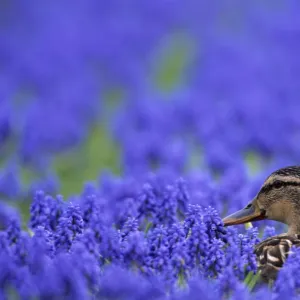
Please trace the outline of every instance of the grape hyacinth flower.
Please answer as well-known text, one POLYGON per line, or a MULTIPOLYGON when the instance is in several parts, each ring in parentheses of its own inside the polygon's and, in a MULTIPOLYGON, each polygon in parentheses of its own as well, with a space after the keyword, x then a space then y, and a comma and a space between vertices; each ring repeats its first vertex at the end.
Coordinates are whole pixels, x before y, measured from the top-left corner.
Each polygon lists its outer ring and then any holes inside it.
POLYGON ((62 249, 66 250, 70 249, 73 241, 76 237, 78 235, 82 234, 84 226, 84 224, 79 206, 75 206, 71 204, 72 205, 69 205, 63 217, 61 217, 58 225, 58 229, 56 233, 55 244, 55 246, 58 251, 62 249))
MULTIPOLYGON (((19 170, 16 166, 12 165, 14 166, 9 166, 0 173, 0 195, 6 197, 10 199, 16 199, 19 195, 20 197, 21 189, 21 185, 20 172, 19 170)), ((1 138, 1 133, 0 135, 0 140, 1 138)))
POLYGON ((48 227, 49 225, 49 230, 54 232, 57 230, 60 220, 63 216, 66 208, 66 204, 65 204, 62 196, 61 195, 57 195, 56 198, 55 198, 48 196, 47 198, 50 212, 49 213, 49 222, 48 227))
POLYGON ((149 269, 152 269, 154 273, 163 272, 169 263, 169 257, 170 253, 169 248, 169 242, 167 230, 163 225, 156 227, 149 231, 149 233, 147 237, 147 241, 148 251, 146 258, 145 257, 146 262, 145 262, 149 269))
POLYGON ((39 226, 45 226, 47 222, 49 222, 50 209, 48 203, 49 205, 48 200, 44 192, 42 191, 37 191, 34 196, 34 200, 31 205, 30 210, 30 225, 31 229, 33 229, 39 226))
POLYGON ((299 275, 300 253, 299 248, 293 248, 292 251, 285 264, 281 271, 279 272, 278 279, 275 284, 275 291, 277 295, 276 299, 279 299, 284 296, 284 297, 288 297, 292 299, 292 298, 297 296, 299 290, 300 284, 299 275))
MULTIPOLYGON (((150 188, 153 204, 151 214, 146 212, 138 218, 128 216, 124 223, 120 224, 119 216, 113 213, 114 205, 108 205, 104 200, 100 203, 93 191, 77 198, 78 203, 64 202, 61 196, 51 197, 40 191, 35 194, 30 212, 30 234, 20 228, 21 222, 16 214, 8 214, 6 230, 0 233, 1 256, 8 260, 6 270, 0 271, 0 283, 4 275, 7 279, 14 292, 25 297, 80 297, 87 298, 104 296, 109 298, 123 294, 122 298, 137 299, 141 296, 150 297, 156 295, 163 299, 184 299, 210 282, 214 299, 225 297, 237 299, 239 294, 246 299, 266 294, 261 286, 257 283, 252 297, 246 286, 253 290, 253 277, 256 271, 256 258, 253 252, 254 247, 259 241, 257 228, 250 228, 242 232, 235 228, 224 229, 222 221, 217 211, 211 206, 203 207, 197 204, 187 204, 185 215, 179 214, 174 203, 179 203, 175 186, 170 185, 168 181, 150 188), (117 272, 133 277, 128 282, 128 287, 114 280, 108 284, 112 277, 118 278, 117 272), (136 279, 143 287, 130 288, 136 284, 136 279), (142 221, 146 216, 150 225, 146 226, 142 221), (194 285, 195 279, 199 284, 194 285)), ((141 183, 140 192, 134 196, 137 201, 133 202, 137 210, 144 206, 150 208, 147 198, 141 197, 145 191, 141 183)), ((274 296, 282 293, 283 287, 279 278, 274 287, 274 296)), ((116 188, 115 195, 124 195, 124 186, 120 184, 116 188)), ((297 284, 294 280, 291 289, 297 290, 297 284)), ((292 268, 287 264, 287 269, 281 270, 283 274, 292 268)), ((119 205, 126 207, 126 202, 120 200, 119 205)), ((103 190, 101 198, 107 198, 103 190)), ((205 294, 208 299, 213 295, 205 294)))
POLYGON ((84 224, 85 228, 89 227, 90 223, 95 215, 100 214, 100 205, 99 200, 95 194, 89 194, 84 196, 82 197, 84 197, 82 201, 81 208, 82 211, 84 224))
POLYGON ((264 240, 275 235, 275 231, 276 232, 274 227, 268 226, 266 226, 263 233, 263 237, 262 239, 264 240))
POLYGON ((188 241, 187 240, 188 246, 188 251, 190 258, 190 262, 193 268, 199 268, 203 272, 206 259, 209 247, 209 240, 208 236, 206 232, 206 225, 202 222, 197 222, 192 228, 190 231, 188 241))
POLYGON ((178 205, 176 197, 175 199, 174 191, 174 187, 168 185, 160 196, 158 196, 156 205, 156 210, 155 215, 153 219, 153 223, 154 225, 159 224, 165 224, 169 225, 173 224, 176 220, 176 216, 178 205))
POLYGON ((6 230, 7 238, 8 241, 10 245, 18 243, 21 235, 22 234, 21 230, 21 226, 20 221, 18 218, 15 218, 11 219, 9 224, 6 230))
POLYGON ((137 219, 132 218, 128 218, 123 227, 121 231, 121 237, 123 241, 129 234, 130 234, 138 231, 138 227, 139 227, 137 219))

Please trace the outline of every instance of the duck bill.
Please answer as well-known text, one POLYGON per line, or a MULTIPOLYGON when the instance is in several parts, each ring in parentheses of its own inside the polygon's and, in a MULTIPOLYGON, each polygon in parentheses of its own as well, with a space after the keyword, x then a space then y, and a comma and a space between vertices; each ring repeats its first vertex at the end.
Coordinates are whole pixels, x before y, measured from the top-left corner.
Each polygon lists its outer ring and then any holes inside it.
POLYGON ((228 226, 242 224, 247 223, 252 221, 256 221, 266 219, 265 213, 258 208, 254 205, 250 206, 252 207, 242 209, 228 216, 223 219, 224 226, 228 226))

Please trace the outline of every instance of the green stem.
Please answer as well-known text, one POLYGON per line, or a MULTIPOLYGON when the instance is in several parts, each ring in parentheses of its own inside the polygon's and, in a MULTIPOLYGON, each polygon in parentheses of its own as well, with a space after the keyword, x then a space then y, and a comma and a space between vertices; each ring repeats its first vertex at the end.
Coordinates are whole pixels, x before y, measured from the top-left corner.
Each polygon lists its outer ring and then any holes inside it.
POLYGON ((244 284, 247 286, 249 286, 249 284, 251 281, 253 277, 253 272, 251 272, 253 271, 249 272, 244 280, 244 284))
POLYGON ((252 291, 258 281, 260 276, 260 272, 258 272, 252 277, 251 281, 250 281, 248 286, 250 291, 252 291))
POLYGON ((152 226, 153 225, 152 222, 148 222, 145 229, 145 233, 146 235, 152 226))

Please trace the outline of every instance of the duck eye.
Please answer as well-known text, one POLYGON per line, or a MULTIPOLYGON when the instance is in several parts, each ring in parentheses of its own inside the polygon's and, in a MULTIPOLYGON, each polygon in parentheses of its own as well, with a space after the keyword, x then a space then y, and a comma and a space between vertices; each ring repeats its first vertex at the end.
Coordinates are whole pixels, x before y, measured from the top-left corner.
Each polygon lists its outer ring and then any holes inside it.
POLYGON ((252 204, 253 203, 250 203, 244 208, 247 209, 251 208, 252 204))
POLYGON ((277 180, 277 181, 274 182, 273 185, 275 189, 280 189, 278 188, 282 187, 282 182, 277 180))

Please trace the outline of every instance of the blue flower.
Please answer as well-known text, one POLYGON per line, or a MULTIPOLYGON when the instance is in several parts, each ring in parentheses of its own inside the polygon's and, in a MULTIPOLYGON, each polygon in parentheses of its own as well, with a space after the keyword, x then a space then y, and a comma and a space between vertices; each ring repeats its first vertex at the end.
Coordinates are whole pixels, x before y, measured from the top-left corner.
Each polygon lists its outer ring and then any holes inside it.
MULTIPOLYGON (((189 258, 186 242, 178 242, 175 247, 173 247, 172 253, 171 253, 169 262, 172 267, 172 269, 171 273, 175 278, 179 278, 180 281, 185 281, 187 278, 189 274, 190 268, 189 269, 190 263, 190 256, 189 258)), ((181 282, 178 284, 182 284, 181 282)))
POLYGON ((190 262, 192 267, 196 267, 205 270, 204 264, 206 260, 209 248, 209 244, 210 244, 208 236, 206 232, 207 229, 205 224, 202 222, 196 222, 190 230, 187 241, 188 252, 190 257, 190 262))
POLYGON ((169 240, 167 230, 163 225, 155 227, 152 231, 151 229, 148 235, 147 240, 148 252, 145 258, 145 264, 156 273, 156 272, 160 272, 165 270, 169 263, 170 251, 169 244, 169 240))
POLYGON ((139 228, 138 221, 136 219, 132 218, 128 218, 124 225, 123 226, 121 232, 121 238, 123 239, 127 237, 130 233, 133 233, 138 231, 138 226, 139 228))
POLYGON ((19 218, 19 213, 17 210, 10 206, 4 203, 0 202, 0 230, 6 229, 9 225, 11 220, 15 220, 19 218))
POLYGON ((208 248, 206 259, 204 263, 206 270, 205 270, 209 277, 210 276, 214 276, 222 271, 222 269, 225 265, 225 254, 223 249, 224 247, 224 243, 220 240, 214 238, 208 248))
POLYGON ((29 255, 30 251, 30 237, 28 233, 26 232, 21 232, 16 243, 12 246, 12 250, 13 258, 16 263, 21 266, 28 264, 29 255))
POLYGON ((31 204, 30 211, 30 222, 29 226, 33 229, 39 226, 45 226, 47 222, 49 222, 50 213, 49 202, 49 201, 43 191, 37 191, 35 194, 33 201, 31 204))
POLYGON ((186 214, 186 217, 184 221, 184 226, 186 234, 187 236, 188 234, 190 229, 193 228, 194 225, 200 222, 203 222, 202 210, 201 206, 197 205, 193 205, 189 204, 188 207, 186 214))
POLYGON ((164 293, 163 289, 161 284, 155 280, 147 280, 140 275, 131 271, 112 265, 113 266, 107 267, 100 281, 100 289, 97 297, 101 298, 110 299, 114 299, 121 298, 125 300, 152 299, 163 299, 164 293))
POLYGON ((10 249, 9 246, 9 242, 7 238, 7 233, 1 231, 0 234, 0 249, 1 253, 8 254, 10 249))
POLYGON ((66 299, 86 299, 88 296, 88 290, 85 284, 84 274, 76 267, 75 268, 74 258, 68 254, 61 253, 56 256, 54 261, 54 265, 55 271, 51 275, 56 277, 57 283, 57 287, 56 287, 58 294, 57 296, 62 297, 66 299))
POLYGON ((0 270, 0 287, 1 287, 0 291, 0 295, 1 299, 6 299, 8 296, 8 290, 9 288, 16 289, 18 283, 17 272, 18 267, 16 265, 13 261, 7 254, 3 253, 1 253, 0 258, 1 269, 0 270))
POLYGON ((223 226, 223 223, 218 213, 215 209, 211 207, 208 207, 204 209, 203 216, 203 222, 206 224, 207 228, 207 235, 208 233, 210 239, 222 237, 225 233, 226 232, 223 226))
POLYGON ((218 285, 217 287, 219 291, 220 295, 220 297, 235 297, 243 294, 243 292, 247 291, 247 290, 246 286, 242 284, 242 282, 238 280, 234 273, 234 269, 230 266, 231 267, 226 267, 218 279, 218 285), (234 294, 237 293, 236 295, 237 296, 231 294, 234 294))
POLYGON ((144 217, 148 217, 152 218, 155 214, 157 209, 157 196, 156 196, 154 188, 148 183, 147 183, 143 185, 142 190, 139 196, 138 195, 138 200, 140 204, 139 211, 139 215, 144 217))
POLYGON ((121 245, 121 240, 120 233, 114 229, 112 228, 105 228, 105 231, 102 232, 102 234, 96 236, 97 240, 100 240, 99 253, 100 251, 101 260, 101 264, 113 262, 118 263, 122 262, 121 245))
POLYGON ((174 193, 177 200, 178 206, 178 208, 183 215, 186 211, 190 200, 190 194, 188 188, 187 183, 183 178, 179 178, 175 183, 175 189, 174 193))
POLYGON ((60 182, 59 183, 59 178, 54 174, 47 174, 44 178, 40 178, 37 180, 32 182, 29 189, 33 195, 35 192, 36 191, 44 191, 45 193, 52 194, 56 193, 58 191, 60 182))
POLYGON ((297 289, 298 291, 300 286, 299 273, 300 256, 300 252, 299 248, 294 248, 293 246, 292 251, 292 252, 287 259, 283 267, 280 271, 278 275, 278 277, 275 284, 275 291, 278 295, 278 299, 279 299, 284 295, 286 295, 292 298, 293 297, 297 296, 297 289))
POLYGON ((64 212, 66 208, 66 204, 65 204, 61 195, 58 195, 55 199, 51 197, 48 196, 47 199, 50 212, 49 213, 49 223, 48 225, 50 230, 54 232, 57 230, 60 220, 63 216, 64 212))
POLYGON ((98 257, 100 256, 99 251, 99 244, 97 240, 96 241, 95 233, 90 229, 86 229, 83 234, 76 237, 76 239, 73 244, 74 246, 78 242, 84 245, 85 246, 87 251, 92 254, 96 256, 94 257, 98 257))
POLYGON ((1 102, 0 109, 1 113, 0 114, 0 144, 3 144, 9 137, 12 132, 11 115, 11 114, 9 110, 9 106, 6 102, 2 100, 1 102))
POLYGON ((72 247, 72 251, 71 251, 73 263, 75 268, 80 272, 84 279, 86 283, 86 289, 90 291, 94 295, 99 289, 101 273, 99 261, 97 257, 87 249, 85 244, 80 242, 76 242, 72 247), (80 259, 77 258, 80 257, 80 259))
POLYGON ((55 249, 54 246, 54 234, 43 227, 39 226, 40 227, 35 228, 33 237, 32 238, 32 247, 34 248, 38 248, 42 253, 51 257, 53 257, 55 249))
POLYGON ((200 298, 206 300, 214 300, 219 299, 219 296, 213 283, 204 279, 200 277, 193 277, 188 283, 189 288, 185 289, 182 289, 173 294, 171 300, 196 300, 200 298))
POLYGON ((263 233, 263 237, 262 239, 264 240, 268 238, 276 235, 276 232, 274 227, 270 226, 266 226, 263 233))
POLYGON ((87 195, 82 199, 81 204, 82 215, 84 223, 85 228, 89 227, 89 225, 91 221, 95 215, 100 214, 100 205, 99 200, 95 194, 90 194, 92 195, 87 195))
POLYGON ((177 200, 174 194, 174 187, 170 185, 168 185, 163 192, 157 199, 157 205, 155 214, 153 220, 154 225, 159 224, 165 224, 170 225, 176 222, 177 212, 178 205, 177 200))
POLYGON ((144 265, 144 259, 147 252, 146 244, 143 233, 137 232, 133 232, 127 236, 125 240, 121 243, 120 248, 121 246, 121 255, 123 263, 127 266, 137 267, 138 268, 144 265))
MULTIPOLYGON (((14 166, 9 166, 0 173, 0 193, 1 195, 10 199, 16 200, 17 197, 20 196, 21 192, 21 182, 19 169, 16 166, 12 165, 14 166)), ((0 132, 0 140, 1 138, 1 130, 0 132)))
POLYGON ((168 241, 169 247, 171 252, 172 250, 172 249, 176 244, 181 243, 184 241, 185 241, 185 233, 183 225, 180 223, 173 223, 173 224, 169 226, 167 230, 168 241))
POLYGON ((71 231, 75 234, 81 234, 83 230, 83 223, 82 214, 79 206, 77 206, 70 204, 67 209, 64 217, 69 220, 70 223, 69 223, 71 231))
POLYGON ((56 230, 55 246, 58 251, 63 250, 69 250, 71 246, 74 239, 83 232, 84 224, 79 206, 75 206, 70 204, 67 209, 63 217, 60 218, 57 231, 56 230))
POLYGON ((17 244, 20 238, 21 234, 21 227, 20 220, 16 218, 12 218, 14 219, 11 219, 9 224, 6 230, 7 236, 7 240, 8 240, 10 245, 15 244, 17 244))

